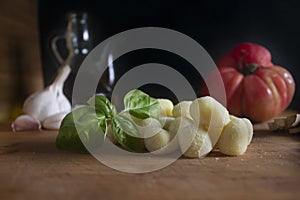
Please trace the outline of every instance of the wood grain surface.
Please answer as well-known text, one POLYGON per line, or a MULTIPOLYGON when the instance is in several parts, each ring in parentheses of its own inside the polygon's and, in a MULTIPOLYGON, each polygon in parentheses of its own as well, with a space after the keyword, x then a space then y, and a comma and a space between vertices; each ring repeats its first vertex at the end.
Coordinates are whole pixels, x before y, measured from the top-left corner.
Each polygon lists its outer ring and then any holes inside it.
POLYGON ((9 124, 0 124, 0 173, 0 199, 285 199, 300 199, 300 135, 288 135, 284 133, 272 133, 265 131, 256 131, 252 142, 245 155, 235 157, 224 156, 217 152, 213 152, 203 159, 193 159, 181 158, 169 166, 161 170, 143 174, 132 174, 120 172, 106 167, 90 155, 65 152, 56 149, 55 144, 56 131, 27 132, 15 133, 10 132, 9 124))

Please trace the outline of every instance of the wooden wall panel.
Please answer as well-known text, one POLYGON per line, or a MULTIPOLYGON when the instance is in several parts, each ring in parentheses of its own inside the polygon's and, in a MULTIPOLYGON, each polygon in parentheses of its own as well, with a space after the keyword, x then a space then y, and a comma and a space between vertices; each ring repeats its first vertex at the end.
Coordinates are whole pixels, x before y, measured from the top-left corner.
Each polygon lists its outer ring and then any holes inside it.
POLYGON ((39 41, 37 11, 37 5, 35 0, 1 0, 0 5, 0 72, 0 120, 7 119, 11 114, 12 110, 16 107, 21 107, 24 100, 29 94, 42 88, 42 79, 41 66, 39 41))

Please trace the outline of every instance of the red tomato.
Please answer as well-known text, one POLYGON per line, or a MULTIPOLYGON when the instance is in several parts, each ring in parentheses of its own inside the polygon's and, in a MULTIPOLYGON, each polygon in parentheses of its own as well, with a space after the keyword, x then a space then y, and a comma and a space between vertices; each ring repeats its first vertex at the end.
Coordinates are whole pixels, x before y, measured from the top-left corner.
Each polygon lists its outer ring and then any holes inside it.
POLYGON ((259 45, 250 43, 245 43, 237 46, 230 52, 221 57, 217 62, 217 65, 224 83, 227 97, 227 107, 230 113, 239 116, 247 117, 256 122, 261 122, 269 120, 281 113, 290 103, 293 97, 295 90, 295 84, 292 75, 287 70, 280 66, 272 65, 270 52, 265 48, 259 45))

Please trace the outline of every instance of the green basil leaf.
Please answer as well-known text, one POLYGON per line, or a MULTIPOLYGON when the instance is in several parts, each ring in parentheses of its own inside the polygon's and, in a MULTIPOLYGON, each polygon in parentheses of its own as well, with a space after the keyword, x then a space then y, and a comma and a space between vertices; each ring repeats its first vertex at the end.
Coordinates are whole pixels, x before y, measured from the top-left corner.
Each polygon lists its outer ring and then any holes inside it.
POLYGON ((88 144, 90 149, 95 149, 101 147, 104 141, 105 136, 106 124, 106 119, 104 115, 100 116, 99 114, 96 115, 94 108, 88 106, 84 106, 73 111, 67 115, 63 120, 58 134, 56 138, 56 146, 60 149, 76 152, 84 153, 88 152, 84 145, 83 146, 82 140, 87 146, 88 144))
POLYGON ((113 134, 120 145, 126 149, 133 152, 145 152, 144 144, 143 142, 143 138, 141 138, 137 129, 133 123, 129 119, 124 116, 120 115, 116 115, 112 120, 111 122, 111 126, 113 134))
POLYGON ((135 117, 142 119, 149 118, 149 117, 159 119, 160 115, 160 105, 157 99, 151 97, 147 94, 141 91, 136 89, 129 92, 125 95, 124 99, 125 111, 127 111, 132 115, 135 117))
POLYGON ((108 98, 103 95, 95 95, 89 99, 87 103, 91 106, 95 108, 97 115, 99 114, 100 116, 104 115, 107 118, 111 118, 116 115, 116 109, 109 100, 108 98))

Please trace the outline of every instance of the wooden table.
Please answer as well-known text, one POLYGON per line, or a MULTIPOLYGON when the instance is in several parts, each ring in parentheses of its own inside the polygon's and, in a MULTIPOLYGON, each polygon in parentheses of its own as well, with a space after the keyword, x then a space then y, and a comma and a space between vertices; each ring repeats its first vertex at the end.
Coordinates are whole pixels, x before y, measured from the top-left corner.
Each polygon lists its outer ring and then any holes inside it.
POLYGON ((171 165, 161 170, 155 172, 142 174, 132 174, 116 171, 105 166, 89 155, 64 152, 56 149, 55 144, 56 131, 26 132, 12 133, 8 123, 0 124, 0 199, 104 199, 232 199, 300 199, 300 135, 289 135, 282 133, 273 133, 266 131, 256 131, 251 145, 243 156, 233 157, 224 156, 216 152, 203 159, 193 159, 181 158, 171 165))

